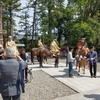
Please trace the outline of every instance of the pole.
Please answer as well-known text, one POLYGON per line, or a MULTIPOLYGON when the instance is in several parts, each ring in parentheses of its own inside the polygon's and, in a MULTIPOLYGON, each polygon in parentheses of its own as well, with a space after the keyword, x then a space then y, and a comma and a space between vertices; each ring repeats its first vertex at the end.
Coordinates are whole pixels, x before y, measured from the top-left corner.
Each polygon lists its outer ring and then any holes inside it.
POLYGON ((0 1, 0 44, 3 45, 3 35, 2 22, 2 3, 0 1))

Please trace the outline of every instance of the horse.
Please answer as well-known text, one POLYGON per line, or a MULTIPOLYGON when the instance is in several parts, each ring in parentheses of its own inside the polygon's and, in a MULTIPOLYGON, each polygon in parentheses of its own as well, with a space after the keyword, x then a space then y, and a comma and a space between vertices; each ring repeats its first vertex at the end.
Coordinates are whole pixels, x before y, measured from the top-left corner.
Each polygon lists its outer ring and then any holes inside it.
POLYGON ((83 48, 81 49, 77 49, 76 52, 76 70, 78 66, 79 67, 78 71, 78 75, 80 72, 80 68, 83 67, 83 74, 85 74, 85 68, 88 63, 87 62, 86 56, 89 51, 89 49, 87 48, 83 48))
POLYGON ((38 59, 39 53, 39 49, 37 48, 32 48, 31 51, 31 63, 34 64, 34 58, 36 55, 38 62, 39 60, 38 59))
POLYGON ((34 65, 34 56, 38 56, 37 57, 39 64, 40 67, 43 67, 43 62, 45 57, 47 61, 47 57, 55 58, 55 62, 54 66, 57 67, 58 67, 60 54, 60 51, 59 51, 54 54, 52 52, 51 53, 49 49, 43 48, 39 49, 41 48, 33 48, 31 51, 31 61, 34 65))
MULTIPOLYGON (((31 53, 31 63, 34 64, 34 57, 36 56, 39 63, 39 56, 40 56, 39 52, 40 52, 39 48, 32 48, 31 53)), ((45 55, 44 54, 43 59, 44 64, 46 62, 47 64, 47 55, 45 55)))

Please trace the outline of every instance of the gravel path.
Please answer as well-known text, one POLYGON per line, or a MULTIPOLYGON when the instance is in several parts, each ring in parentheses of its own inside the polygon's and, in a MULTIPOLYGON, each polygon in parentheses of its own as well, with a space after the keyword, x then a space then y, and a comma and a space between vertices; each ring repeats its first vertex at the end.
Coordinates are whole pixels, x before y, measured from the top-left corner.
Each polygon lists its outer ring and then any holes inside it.
POLYGON ((77 92, 73 90, 57 80, 53 78, 44 72, 42 71, 34 71, 33 74, 33 79, 31 83, 27 83, 26 86, 26 93, 22 94, 22 100, 52 100, 52 99, 64 96, 71 95, 77 93, 77 92))

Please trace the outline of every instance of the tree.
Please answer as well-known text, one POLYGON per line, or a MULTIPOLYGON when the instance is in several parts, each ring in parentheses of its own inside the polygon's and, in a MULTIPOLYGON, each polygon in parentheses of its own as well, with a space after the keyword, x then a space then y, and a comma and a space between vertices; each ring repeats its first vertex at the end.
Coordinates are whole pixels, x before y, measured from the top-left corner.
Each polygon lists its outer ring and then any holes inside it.
POLYGON ((4 27, 3 28, 7 31, 7 35, 13 35, 14 27, 15 23, 14 18, 16 16, 16 12, 20 11, 21 10, 20 7, 21 5, 20 0, 1 0, 3 3, 3 25, 4 27))
MULTIPOLYGON (((87 1, 81 0, 68 0, 68 4, 67 8, 70 7, 73 13, 71 15, 71 13, 69 14, 73 17, 68 17, 72 19, 68 20, 66 24, 69 25, 67 24, 69 20, 69 24, 71 24, 69 28, 69 30, 68 37, 70 34, 70 40, 68 40, 72 43, 70 44, 75 44, 75 42, 73 42, 73 40, 77 42, 77 41, 82 35, 86 35, 87 39, 89 44, 96 43, 97 38, 100 37, 100 33, 99 28, 100 30, 100 23, 99 25, 100 21, 98 16, 100 13, 100 8, 99 10, 100 1, 98 0, 93 0, 95 1, 89 0, 85 0, 87 1)), ((65 10, 68 11, 68 10, 69 9, 65 10)), ((68 14, 67 12, 66 14, 68 14)), ((67 27, 68 29, 68 26, 67 27)))
POLYGON ((27 8, 25 11, 22 11, 22 15, 18 17, 20 18, 20 22, 19 20, 20 29, 19 32, 24 33, 25 33, 24 36, 24 43, 27 51, 28 46, 27 43, 28 45, 28 35, 30 38, 31 34, 31 26, 29 22, 29 17, 30 17, 28 13, 28 12, 27 8))

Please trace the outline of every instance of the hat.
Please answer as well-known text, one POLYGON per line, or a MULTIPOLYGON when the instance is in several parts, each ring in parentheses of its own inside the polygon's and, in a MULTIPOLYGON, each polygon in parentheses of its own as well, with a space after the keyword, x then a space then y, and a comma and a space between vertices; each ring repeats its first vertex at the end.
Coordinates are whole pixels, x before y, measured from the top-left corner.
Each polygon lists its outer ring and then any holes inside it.
POLYGON ((10 36, 7 37, 12 38, 11 34, 10 36))
POLYGON ((57 39, 54 39, 54 41, 57 41, 57 39))
POLYGON ((86 36, 84 35, 80 38, 82 39, 86 39, 86 36))

